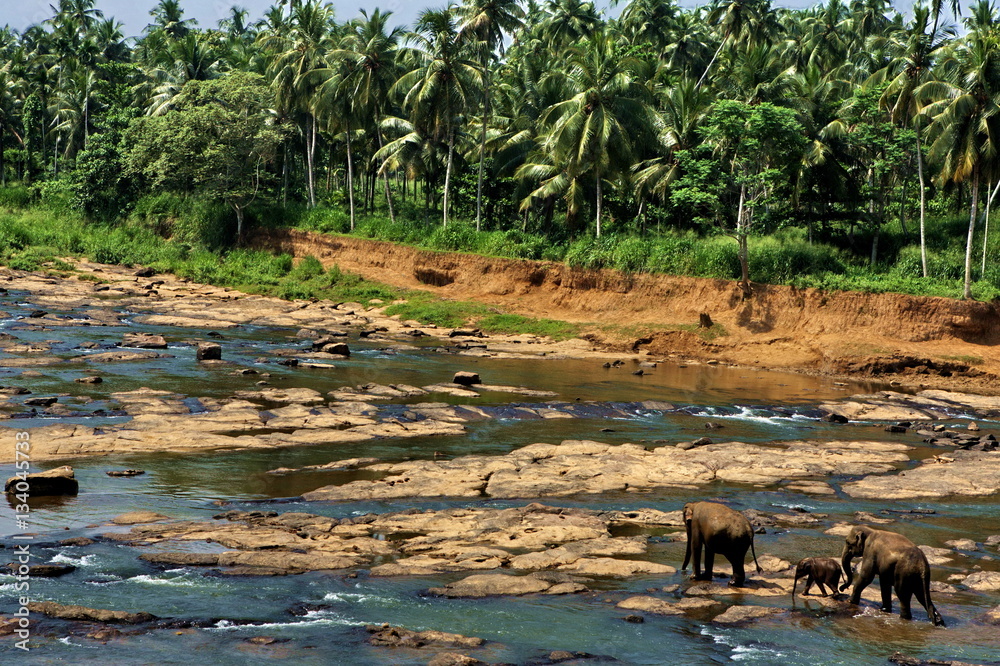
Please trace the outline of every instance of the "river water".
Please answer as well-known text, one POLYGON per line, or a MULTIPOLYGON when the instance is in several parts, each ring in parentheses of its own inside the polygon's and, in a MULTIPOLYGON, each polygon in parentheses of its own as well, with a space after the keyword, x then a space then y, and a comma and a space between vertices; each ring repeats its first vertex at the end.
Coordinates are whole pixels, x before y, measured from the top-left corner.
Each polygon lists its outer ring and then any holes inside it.
MULTIPOLYGON (((754 442, 797 439, 890 439, 919 445, 917 435, 888 435, 877 422, 834 426, 816 419, 817 403, 886 387, 862 384, 840 385, 823 378, 703 365, 661 365, 643 377, 631 375, 632 365, 605 370, 597 360, 469 358, 438 352, 433 344, 400 349, 351 337, 353 356, 331 372, 271 366, 273 386, 327 390, 369 382, 423 385, 445 381, 459 368, 479 372, 487 382, 555 391, 560 401, 596 401, 594 418, 542 420, 497 419, 469 424, 467 435, 280 449, 70 459, 81 487, 80 496, 35 502, 31 516, 35 561, 74 564, 78 570, 62 578, 32 580, 32 599, 153 613, 161 617, 210 621, 208 628, 159 629, 102 643, 59 630, 55 621, 55 636, 36 635, 27 654, 15 649, 13 638, 0 638, 0 663, 203 664, 425 664, 428 652, 368 646, 364 624, 379 623, 479 636, 491 642, 474 656, 489 662, 542 663, 553 649, 599 656, 590 663, 681 664, 884 664, 891 652, 991 664, 1000 659, 1000 633, 975 619, 1000 602, 1000 596, 968 592, 935 598, 949 628, 933 628, 915 604, 915 623, 868 611, 854 617, 828 615, 817 602, 799 597, 793 614, 741 628, 723 628, 698 617, 647 617, 644 624, 625 623, 624 612, 607 601, 686 581, 684 574, 595 582, 596 595, 450 600, 423 595, 424 590, 464 577, 458 574, 404 578, 374 578, 325 573, 278 577, 224 577, 185 568, 164 571, 136 559, 142 550, 106 541, 84 547, 56 546, 58 540, 125 530, 101 524, 126 511, 149 509, 177 518, 210 518, 224 507, 308 512, 342 517, 412 508, 521 506, 531 501, 444 500, 338 503, 309 503, 294 499, 305 491, 358 478, 349 472, 268 475, 267 469, 311 465, 362 455, 394 460, 479 453, 502 454, 528 443, 583 439, 656 445, 701 437, 754 442), (671 402, 676 409, 652 413, 636 405, 645 399, 671 402), (147 474, 131 479, 109 478, 105 470, 143 468, 147 474), (264 635, 281 640, 270 646, 251 645, 246 638, 264 635), (289 611, 302 602, 320 607, 301 616, 289 611), (705 432, 709 420, 725 425, 723 430, 705 432)), ((225 397, 252 387, 257 376, 231 376, 232 368, 199 366, 184 339, 204 339, 207 331, 144 326, 35 328, 24 316, 33 308, 28 294, 12 292, 2 297, 0 329, 28 343, 50 342, 54 356, 75 356, 81 343, 114 344, 126 332, 162 333, 173 342, 168 359, 100 365, 104 383, 96 387, 71 381, 99 369, 65 365, 37 367, 37 376, 20 376, 21 368, 0 368, 0 383, 28 388, 33 396, 54 395, 86 412, 105 407, 108 394, 146 386, 194 397, 225 397), (85 405, 73 399, 83 394, 95 400, 85 405)), ((736 507, 779 513, 795 507, 831 515, 822 526, 772 531, 756 537, 756 550, 794 561, 809 555, 837 556, 843 539, 822 534, 831 521, 851 521, 855 511, 922 508, 936 513, 890 525, 918 543, 941 547, 945 540, 968 537, 980 542, 1000 529, 995 498, 907 503, 858 501, 839 494, 821 497, 719 483, 699 490, 545 499, 548 504, 604 509, 653 508, 671 512, 689 500, 721 498, 736 507)), ((224 333, 223 358, 245 366, 274 349, 298 345, 289 329, 242 328, 224 333)), ((15 431, 66 421, 100 425, 128 417, 62 417, 0 420, 2 445, 12 446, 15 431)), ((951 564, 933 567, 935 581, 974 567, 1000 569, 995 548, 956 557, 951 564)), ((501 407, 534 400, 510 394, 486 393, 474 400, 434 396, 435 400, 501 407)), ((680 568, 684 545, 653 539, 649 558, 680 568)), ((16 610, 13 577, 0 574, 0 613, 16 610)), ((0 504, 0 532, 8 554, 12 552, 13 507, 0 504)), ((789 607, 789 598, 745 598, 736 602, 789 607)), ((5 479, 15 469, 0 464, 5 479)))

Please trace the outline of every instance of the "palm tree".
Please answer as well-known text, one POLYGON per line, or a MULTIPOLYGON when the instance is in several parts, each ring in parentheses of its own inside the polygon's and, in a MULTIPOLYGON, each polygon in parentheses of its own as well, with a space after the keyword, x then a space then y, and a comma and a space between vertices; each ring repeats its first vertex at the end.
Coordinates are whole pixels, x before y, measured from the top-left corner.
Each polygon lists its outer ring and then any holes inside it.
POLYGON ((481 229, 483 179, 487 132, 490 120, 491 89, 491 62, 503 56, 503 44, 504 34, 513 34, 522 27, 524 14, 517 0, 467 0, 466 4, 459 7, 458 11, 463 20, 458 34, 461 39, 479 46, 481 53, 480 64, 484 73, 483 111, 480 135, 479 165, 477 178, 476 227, 477 231, 481 229))
POLYGON ((555 47, 560 47, 576 43, 593 34, 598 28, 600 21, 593 3, 579 0, 546 0, 545 9, 548 15, 543 24, 542 30, 549 43, 555 47))
POLYGON ((926 83, 933 80, 935 59, 941 50, 955 34, 951 27, 935 32, 928 32, 928 27, 931 23, 930 10, 923 6, 915 6, 913 19, 905 29, 893 33, 896 55, 890 63, 870 79, 870 83, 876 85, 888 82, 881 99, 882 106, 889 111, 891 120, 904 126, 914 124, 920 197, 920 235, 922 276, 928 278, 925 225, 926 190, 921 139, 923 118, 920 112, 923 101, 921 91, 926 83))
POLYGON ((961 183, 971 181, 970 219, 966 250, 963 298, 971 299, 971 260, 981 180, 994 167, 1000 136, 1000 38, 992 17, 992 7, 987 0, 980 0, 967 24, 972 30, 943 61, 942 66, 949 78, 945 81, 924 83, 923 92, 938 99, 925 108, 923 114, 933 119, 928 132, 933 139, 930 149, 930 159, 940 164, 939 182, 961 183))
POLYGON ((678 13, 678 6, 671 0, 631 0, 626 6, 619 18, 618 23, 622 32, 632 44, 639 44, 648 43, 661 51, 673 41, 674 24, 678 13))
POLYGON ((680 166, 676 157, 677 151, 693 149, 701 140, 697 129, 711 103, 712 96, 707 90, 699 89, 694 79, 685 77, 662 95, 659 101, 659 114, 661 125, 657 139, 661 156, 636 165, 636 188, 640 195, 651 194, 662 200, 666 199, 669 187, 680 174, 680 166))
POLYGON ((455 145, 459 129, 459 117, 476 99, 482 87, 483 73, 480 66, 465 49, 451 12, 440 10, 426 10, 421 13, 409 38, 416 45, 411 54, 416 66, 397 81, 394 90, 404 91, 403 107, 410 111, 413 125, 426 127, 429 135, 447 144, 447 157, 444 187, 443 212, 443 226, 448 227, 450 183, 453 167, 455 145))
POLYGON ((767 30, 773 28, 774 16, 770 6, 770 0, 717 0, 707 15, 708 22, 717 26, 722 34, 722 38, 712 58, 698 82, 699 88, 724 47, 730 40, 743 37, 748 46, 759 42, 767 30))
POLYGON ((146 33, 161 30, 172 39, 178 39, 184 37, 191 31, 191 27, 197 23, 194 19, 183 19, 183 11, 178 0, 160 0, 158 4, 150 11, 150 15, 154 18, 154 22, 146 27, 146 33))
POLYGON ((318 137, 317 114, 315 94, 321 80, 314 72, 326 68, 325 55, 334 48, 333 34, 334 22, 332 8, 328 5, 321 5, 314 0, 309 0, 294 7, 291 13, 287 32, 275 34, 262 33, 262 47, 275 53, 268 70, 273 82, 279 106, 283 106, 283 112, 300 111, 306 113, 305 150, 307 169, 307 182, 310 206, 316 206, 315 185, 315 157, 318 137))
POLYGON ((568 221, 576 214, 582 201, 582 177, 590 175, 595 185, 596 235, 600 237, 602 226, 603 183, 605 178, 613 178, 626 172, 632 163, 633 138, 640 137, 647 126, 650 108, 644 101, 649 91, 637 81, 633 71, 640 65, 633 57, 620 58, 608 33, 597 33, 585 44, 570 50, 564 84, 568 98, 548 108, 540 120, 547 132, 541 148, 546 159, 522 166, 518 171, 519 178, 546 178, 522 205, 528 205, 533 198, 546 198, 559 191, 566 192, 568 221))
MULTIPOLYGON (((386 113, 392 88, 400 76, 400 69, 397 59, 399 44, 404 32, 401 27, 387 28, 392 12, 383 13, 376 8, 370 16, 362 9, 362 19, 357 19, 345 27, 347 31, 339 48, 330 53, 332 60, 342 66, 341 76, 331 76, 328 86, 334 86, 336 90, 347 102, 348 108, 344 112, 347 116, 356 117, 367 116, 372 118, 377 145, 380 151, 384 146, 382 120, 386 113)), ((349 118, 345 118, 348 150, 348 185, 351 213, 351 228, 354 229, 353 180, 353 167, 350 146, 351 124, 349 118)), ((391 220, 395 221, 390 184, 387 170, 382 170, 388 211, 391 220)))

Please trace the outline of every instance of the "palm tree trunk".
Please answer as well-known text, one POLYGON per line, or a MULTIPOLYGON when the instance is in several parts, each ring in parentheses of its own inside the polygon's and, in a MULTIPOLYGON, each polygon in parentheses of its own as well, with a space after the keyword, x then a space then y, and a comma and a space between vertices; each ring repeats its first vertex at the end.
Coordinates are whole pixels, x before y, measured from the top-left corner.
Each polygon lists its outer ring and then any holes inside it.
POLYGON ((920 241, 921 251, 922 273, 924 278, 928 277, 928 269, 926 245, 925 230, 926 190, 925 185, 920 137, 920 129, 918 124, 916 135, 917 159, 918 172, 920 192, 920 241))
POLYGON ((234 202, 232 205, 236 213, 237 219, 237 237, 238 243, 241 243, 244 237, 244 213, 243 208, 234 202))
POLYGON ((596 200, 596 235, 599 239, 601 235, 602 209, 602 183, 599 171, 597 174, 596 193, 597 193, 596 200))
POLYGON ((992 202, 997 193, 1000 188, 1000 179, 998 179, 997 185, 993 190, 987 201, 985 218, 984 235, 983 244, 982 263, 981 270, 983 275, 985 275, 986 267, 987 239, 988 241, 990 211, 992 202))
POLYGON ((695 91, 699 89, 725 44, 728 38, 727 34, 720 43, 720 44, 696 85, 695 91))
POLYGON ((490 111, 490 83, 488 67, 485 74, 484 108, 481 132, 480 150, 478 172, 476 212, 476 230, 481 231, 483 177, 484 173, 484 163, 487 129, 490 111))
MULTIPOLYGON (((385 190, 385 194, 390 221, 395 224, 395 218, 392 199, 389 177, 387 172, 383 172, 385 190)), ((383 147, 383 142, 380 129, 380 119, 378 114, 376 114, 376 133, 379 149, 381 151, 383 147)))
POLYGON ((450 180, 453 164, 454 142, 454 130, 449 130, 448 157, 444 187, 443 210, 443 227, 447 228, 449 209, 449 196, 450 180))
POLYGON ((289 184, 289 166, 288 143, 286 140, 283 144, 282 177, 282 203, 283 207, 287 207, 289 184))
POLYGON ((971 265, 973 240, 978 209, 978 204, 980 177, 978 164, 974 170, 972 189, 972 202, 970 208, 970 221, 967 242, 965 261, 965 270, 963 299, 971 299, 971 265))
POLYGON ((748 256, 748 231, 746 223, 744 219, 745 215, 746 187, 745 183, 741 185, 739 202, 738 207, 737 228, 736 232, 738 245, 738 258, 740 263, 741 273, 740 287, 744 295, 744 299, 748 298, 751 294, 749 277, 748 256))
POLYGON ((355 228, 355 212, 354 195, 353 168, 350 126, 348 122, 346 134, 347 156, 347 186, 349 202, 350 218, 350 228, 353 232, 355 228))
POLYGON ((314 163, 316 143, 316 120, 314 115, 310 115, 311 136, 307 136, 308 143, 306 152, 307 156, 308 179, 309 199, 310 207, 315 207, 316 203, 315 194, 314 171, 314 163))

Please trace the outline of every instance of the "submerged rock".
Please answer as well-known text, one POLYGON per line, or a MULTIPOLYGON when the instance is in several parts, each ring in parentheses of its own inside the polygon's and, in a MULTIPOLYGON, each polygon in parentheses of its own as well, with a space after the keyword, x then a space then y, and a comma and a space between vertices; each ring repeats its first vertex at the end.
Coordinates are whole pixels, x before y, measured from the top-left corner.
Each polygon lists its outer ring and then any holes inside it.
POLYGON ((160 335, 141 333, 127 333, 123 335, 122 346, 127 347, 151 349, 166 349, 168 345, 164 337, 160 335))

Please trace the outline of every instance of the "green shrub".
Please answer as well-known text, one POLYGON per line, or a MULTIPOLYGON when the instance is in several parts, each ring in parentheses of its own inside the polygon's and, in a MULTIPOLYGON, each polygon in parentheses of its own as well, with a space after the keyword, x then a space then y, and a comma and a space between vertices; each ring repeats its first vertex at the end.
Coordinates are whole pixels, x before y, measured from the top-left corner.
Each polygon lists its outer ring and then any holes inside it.
POLYGON ((34 197, 31 188, 21 185, 8 185, 10 186, 0 187, 0 208, 15 210, 26 208, 32 203, 34 197))

